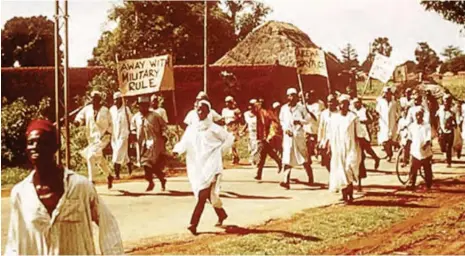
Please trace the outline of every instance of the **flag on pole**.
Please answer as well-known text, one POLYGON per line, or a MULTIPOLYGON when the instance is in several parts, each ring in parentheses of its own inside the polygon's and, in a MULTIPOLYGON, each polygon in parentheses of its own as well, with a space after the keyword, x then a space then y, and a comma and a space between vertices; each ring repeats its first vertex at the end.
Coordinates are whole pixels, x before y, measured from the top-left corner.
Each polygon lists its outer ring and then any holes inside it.
POLYGON ((170 55, 163 55, 150 58, 136 59, 121 61, 117 62, 117 67, 119 86, 121 92, 123 96, 134 96, 144 94, 153 93, 159 91, 167 91, 174 90, 174 75, 172 63, 172 59, 170 55))
POLYGON ((320 75, 328 78, 328 73, 325 59, 325 55, 324 51, 317 48, 296 48, 296 65, 298 74, 307 75, 320 75))
POLYGON ((369 73, 369 77, 377 79, 384 83, 387 83, 391 77, 395 68, 395 64, 392 61, 392 60, 385 56, 380 54, 376 54, 371 68, 369 73))

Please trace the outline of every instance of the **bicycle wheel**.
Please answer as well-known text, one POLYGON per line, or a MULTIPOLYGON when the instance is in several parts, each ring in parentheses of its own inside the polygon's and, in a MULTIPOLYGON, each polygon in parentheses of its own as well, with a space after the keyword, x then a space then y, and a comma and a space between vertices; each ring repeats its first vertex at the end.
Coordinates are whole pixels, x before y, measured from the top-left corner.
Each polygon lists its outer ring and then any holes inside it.
POLYGON ((403 185, 407 184, 409 180, 410 168, 408 164, 407 163, 407 159, 404 159, 404 147, 401 147, 397 153, 396 164, 396 172, 398 179, 403 185))

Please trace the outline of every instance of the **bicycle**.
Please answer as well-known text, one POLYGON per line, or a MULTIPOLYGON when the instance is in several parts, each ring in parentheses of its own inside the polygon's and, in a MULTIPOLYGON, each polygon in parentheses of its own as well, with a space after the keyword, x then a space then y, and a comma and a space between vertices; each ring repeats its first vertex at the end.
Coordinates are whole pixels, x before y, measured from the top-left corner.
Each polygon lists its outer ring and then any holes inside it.
MULTIPOLYGON (((404 185, 406 185, 410 180, 410 168, 409 159, 404 159, 405 157, 404 151, 406 151, 405 146, 401 146, 401 147, 397 153, 396 160, 396 172, 398 180, 404 185)), ((423 168, 420 168, 419 173, 421 177, 425 180, 425 176, 423 168)))

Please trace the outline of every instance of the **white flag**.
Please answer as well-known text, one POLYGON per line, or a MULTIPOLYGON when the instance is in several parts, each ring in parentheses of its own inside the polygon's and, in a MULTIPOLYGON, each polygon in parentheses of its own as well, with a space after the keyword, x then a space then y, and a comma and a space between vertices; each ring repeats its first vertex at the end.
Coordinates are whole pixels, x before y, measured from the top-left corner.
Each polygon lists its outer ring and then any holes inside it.
POLYGON ((298 74, 311 75, 320 75, 328 78, 328 73, 325 59, 325 55, 324 51, 316 48, 296 48, 296 65, 298 74))
POLYGON ((377 79, 383 82, 383 83, 387 83, 391 77, 396 66, 395 65, 390 58, 380 54, 376 54, 371 68, 369 73, 369 77, 377 79))

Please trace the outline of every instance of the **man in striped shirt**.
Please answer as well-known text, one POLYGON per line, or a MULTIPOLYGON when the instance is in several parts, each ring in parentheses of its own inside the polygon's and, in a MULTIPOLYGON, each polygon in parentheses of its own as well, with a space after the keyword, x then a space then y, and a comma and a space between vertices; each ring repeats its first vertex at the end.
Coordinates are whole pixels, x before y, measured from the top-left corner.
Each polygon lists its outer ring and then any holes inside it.
POLYGON ((27 154, 34 168, 29 176, 15 186, 11 193, 11 214, 5 255, 79 255, 83 254, 96 255, 92 229, 92 221, 99 225, 99 240, 101 253, 110 255, 123 254, 122 242, 117 221, 99 197, 93 185, 87 178, 55 164, 54 156, 59 146, 56 142, 56 129, 50 121, 42 120, 34 120, 29 125, 26 132, 27 142, 27 154))

